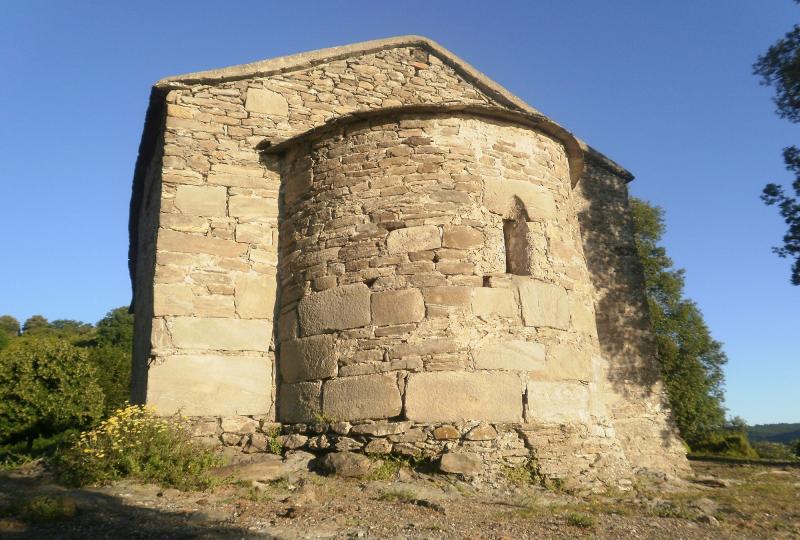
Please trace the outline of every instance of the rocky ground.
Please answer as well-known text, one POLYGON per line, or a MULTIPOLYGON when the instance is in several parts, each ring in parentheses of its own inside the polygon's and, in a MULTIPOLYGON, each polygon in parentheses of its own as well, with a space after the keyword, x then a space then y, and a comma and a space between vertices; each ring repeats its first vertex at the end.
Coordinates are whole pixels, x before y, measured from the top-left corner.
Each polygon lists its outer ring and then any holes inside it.
POLYGON ((338 472, 326 476, 306 469, 310 455, 298 453, 284 461, 262 455, 258 461, 221 470, 220 476, 237 475, 239 481, 229 481, 207 492, 183 492, 130 482, 92 489, 67 489, 56 485, 40 463, 0 473, 0 537, 7 538, 507 538, 748 538, 800 538, 800 468, 704 463, 693 462, 694 479, 666 482, 650 477, 641 477, 629 493, 579 494, 567 488, 543 488, 514 475, 497 482, 471 482, 457 476, 435 473, 388 461, 367 463, 356 459, 327 460, 326 466, 338 472), (20 515, 20 501, 28 501, 45 494, 66 508, 55 522, 20 515))

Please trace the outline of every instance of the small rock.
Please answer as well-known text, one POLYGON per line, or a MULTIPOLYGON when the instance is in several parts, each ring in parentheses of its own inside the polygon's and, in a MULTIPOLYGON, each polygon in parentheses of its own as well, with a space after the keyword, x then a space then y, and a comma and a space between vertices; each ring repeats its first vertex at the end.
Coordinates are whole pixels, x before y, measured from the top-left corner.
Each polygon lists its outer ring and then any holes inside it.
POLYGON ((324 435, 318 435, 320 436, 313 437, 308 440, 307 445, 308 448, 314 450, 325 450, 331 446, 329 439, 324 435))
POLYGON ((255 433, 250 436, 249 443, 245 447, 244 452, 265 452, 269 447, 269 439, 263 434, 259 433, 255 433))
POLYGON ((700 498, 690 503, 690 506, 698 510, 703 514, 710 515, 716 514, 719 509, 719 505, 714 501, 708 498, 700 498))
POLYGON ((219 468, 214 471, 214 475, 220 478, 231 477, 243 481, 256 481, 267 482, 283 477, 286 473, 280 456, 271 454, 262 454, 255 460, 248 462, 224 466, 219 468))
POLYGON ((308 441, 308 437, 298 434, 292 434, 279 437, 282 446, 288 450, 292 450, 303 447, 306 443, 308 441))
POLYGON ((714 516, 708 515, 703 515, 696 519, 701 523, 707 524, 714 527, 719 527, 720 523, 714 516))
POLYGON ((497 436, 497 432, 491 425, 487 424, 480 424, 468 432, 465 437, 467 440, 476 441, 481 441, 494 440, 497 436))
POLYGON ((367 453, 374 454, 386 454, 391 453, 392 449, 392 444, 388 440, 384 439, 373 439, 366 445, 365 450, 367 453))
POLYGON ((363 444, 349 437, 338 437, 334 446, 338 452, 344 452, 359 449, 363 446, 363 444))
POLYGON ((441 426, 434 429, 433 434, 434 438, 438 440, 445 440, 458 439, 460 438, 460 434, 458 430, 451 426, 441 426))
POLYGON ((403 433, 410 427, 411 423, 409 422, 376 422, 374 423, 363 424, 352 426, 351 433, 364 435, 381 436, 394 435, 403 433))
POLYGON ((474 475, 480 472, 482 468, 482 462, 479 456, 471 453, 448 453, 443 455, 440 460, 439 467, 440 471, 447 473, 462 474, 468 476, 474 475))
POLYGON ((297 472, 309 469, 311 462, 315 460, 316 456, 308 452, 300 451, 292 451, 294 452, 287 453, 284 459, 284 466, 289 470, 293 472, 297 472))
POLYGON ((331 424, 331 430, 335 433, 341 435, 346 435, 351 431, 352 426, 349 422, 343 421, 339 421, 341 422, 336 422, 331 424))
POLYGON ((365 476, 369 473, 372 465, 371 459, 363 455, 350 452, 333 452, 327 454, 321 459, 320 464, 324 471, 344 477, 351 477, 356 478, 365 476))
POLYGON ((259 422, 248 417, 244 416, 235 416, 231 417, 223 417, 221 420, 221 427, 223 432, 237 434, 251 434, 256 432, 259 427, 259 422))
POLYGON ((730 480, 709 476, 704 477, 698 477, 692 480, 693 482, 711 487, 722 488, 726 488, 732 486, 734 482, 730 480))

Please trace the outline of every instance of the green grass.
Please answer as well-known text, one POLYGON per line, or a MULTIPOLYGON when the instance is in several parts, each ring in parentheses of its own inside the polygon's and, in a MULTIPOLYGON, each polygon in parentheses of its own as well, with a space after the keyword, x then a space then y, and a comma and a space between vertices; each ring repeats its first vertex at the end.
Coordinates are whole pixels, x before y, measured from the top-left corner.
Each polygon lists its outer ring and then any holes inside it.
POLYGON ((595 519, 590 515, 579 513, 571 513, 566 516, 566 522, 570 525, 586 529, 595 527, 595 519))
POLYGON ((398 489, 393 489, 382 492, 379 497, 379 500, 385 501, 396 502, 398 501, 403 502, 412 502, 416 500, 416 497, 414 493, 408 490, 398 489))

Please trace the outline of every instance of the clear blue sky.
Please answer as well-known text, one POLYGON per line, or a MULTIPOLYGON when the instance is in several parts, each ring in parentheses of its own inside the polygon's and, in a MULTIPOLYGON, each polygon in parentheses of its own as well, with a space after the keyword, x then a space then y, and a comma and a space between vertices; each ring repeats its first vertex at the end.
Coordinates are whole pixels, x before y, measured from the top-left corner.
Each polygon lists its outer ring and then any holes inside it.
POLYGON ((800 332, 800 288, 789 285, 789 263, 771 254, 770 247, 779 243, 785 227, 775 211, 759 202, 760 189, 768 181, 790 182, 781 160, 781 147, 798 142, 798 128, 774 115, 770 89, 759 86, 750 69, 755 58, 800 19, 800 8, 789 0, 645 1, 521 1, 275 2, 265 1, 73 2, 6 0, 0 3, 0 225, 3 241, 0 275, 0 311, 23 320, 33 314, 95 322, 109 309, 129 302, 127 267, 127 220, 130 186, 150 85, 161 77, 393 35, 422 34, 431 37, 635 173, 632 193, 662 206, 667 213, 666 247, 678 266, 687 268, 687 295, 699 303, 716 338, 724 342, 730 361, 726 371, 729 414, 742 416, 751 423, 800 421, 798 336, 800 332))

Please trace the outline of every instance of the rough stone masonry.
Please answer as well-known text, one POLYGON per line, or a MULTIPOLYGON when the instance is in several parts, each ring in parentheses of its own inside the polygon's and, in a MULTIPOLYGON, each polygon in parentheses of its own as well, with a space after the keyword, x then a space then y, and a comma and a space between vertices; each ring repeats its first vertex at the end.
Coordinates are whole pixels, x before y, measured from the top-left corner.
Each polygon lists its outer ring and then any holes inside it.
POLYGON ((285 448, 407 455, 441 460, 443 470, 469 475, 532 463, 543 476, 584 483, 625 486, 639 468, 674 474, 687 470, 683 447, 676 434, 655 360, 639 263, 634 249, 626 186, 633 176, 431 40, 407 35, 160 80, 153 88, 135 172, 130 220, 130 264, 135 310, 134 397, 167 415, 179 412, 192 418, 198 436, 248 452, 267 451, 272 436, 285 448))

